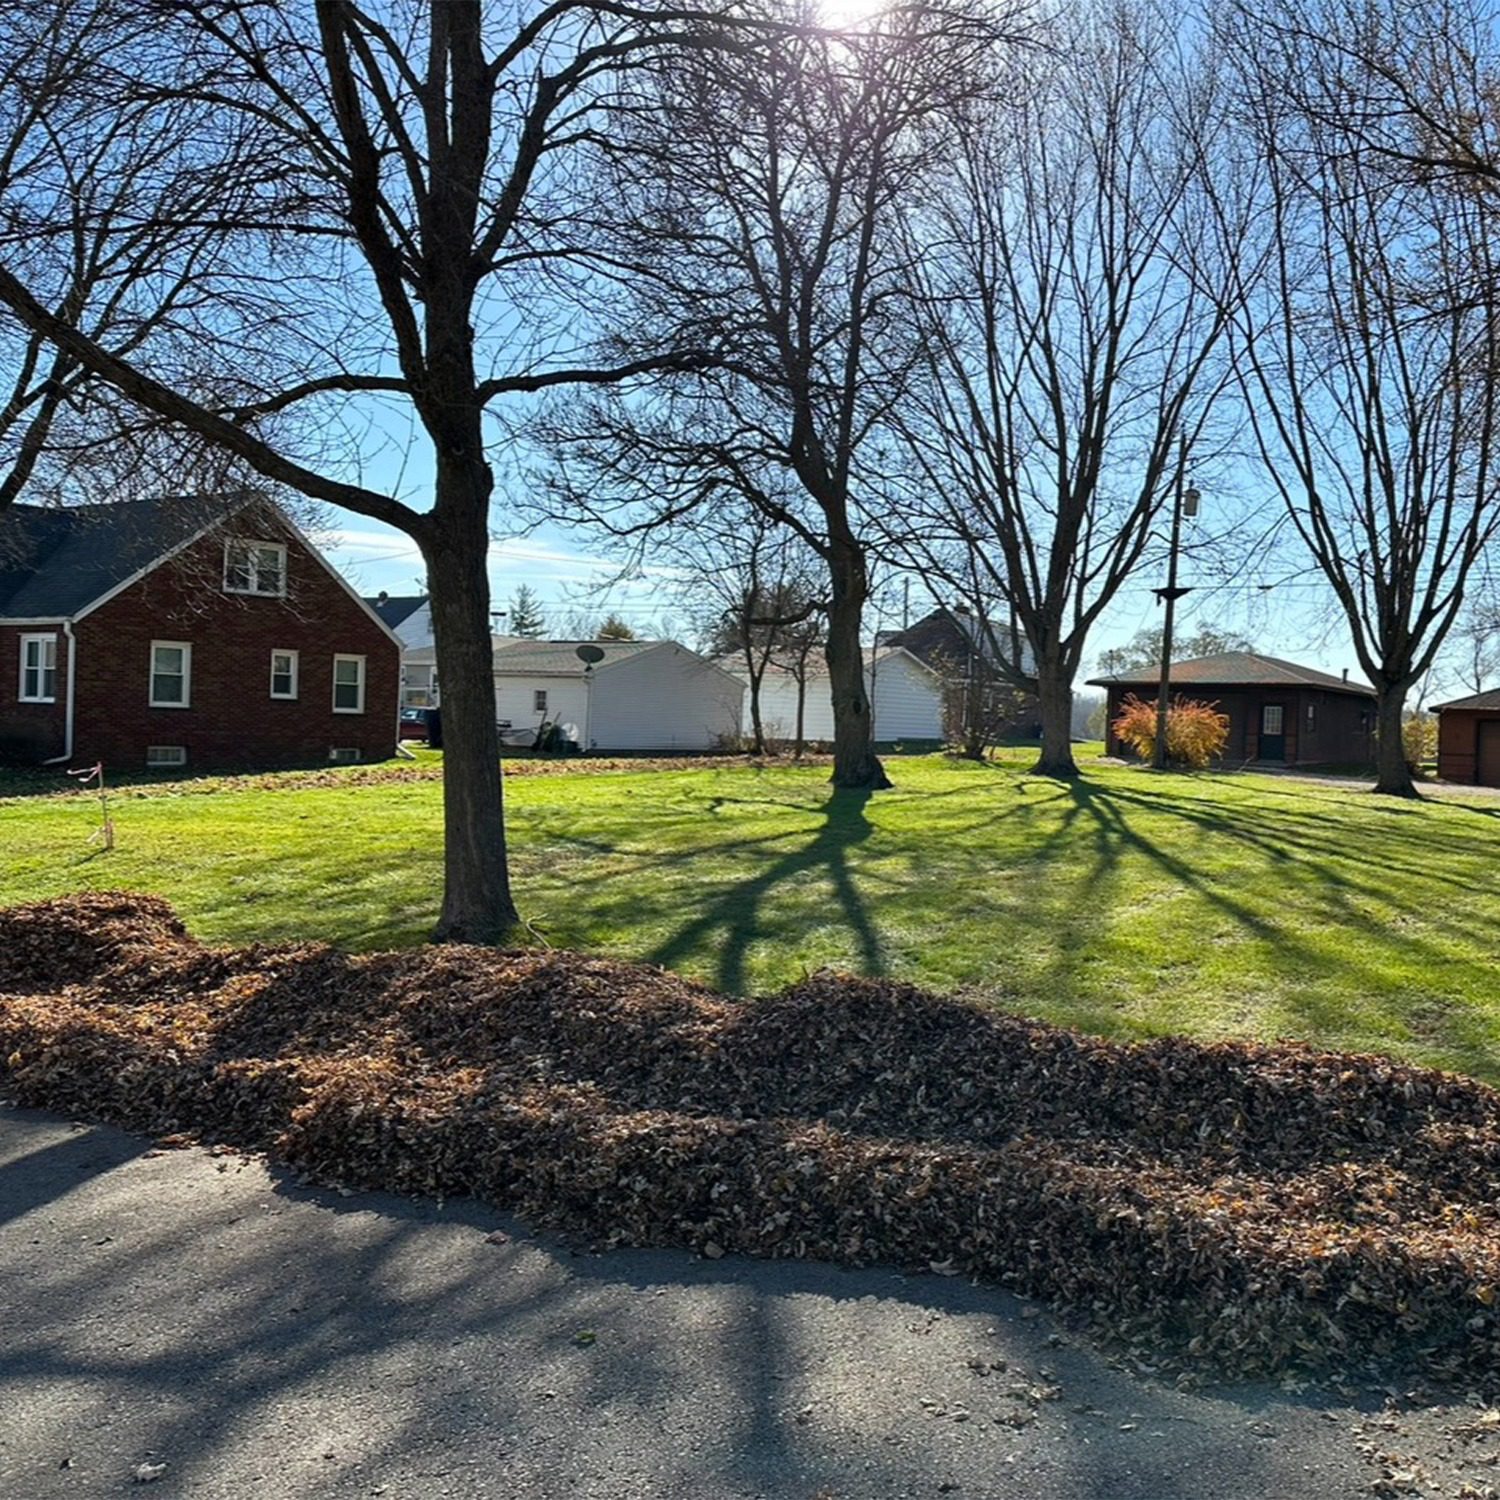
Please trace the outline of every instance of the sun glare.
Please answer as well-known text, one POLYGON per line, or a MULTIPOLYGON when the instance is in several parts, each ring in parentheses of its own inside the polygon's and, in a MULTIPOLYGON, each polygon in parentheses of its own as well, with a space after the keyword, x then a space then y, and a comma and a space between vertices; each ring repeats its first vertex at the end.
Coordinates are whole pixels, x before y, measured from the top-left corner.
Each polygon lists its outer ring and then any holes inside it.
POLYGON ((819 13, 823 25, 833 29, 856 29, 868 23, 881 12, 888 0, 819 0, 819 13))

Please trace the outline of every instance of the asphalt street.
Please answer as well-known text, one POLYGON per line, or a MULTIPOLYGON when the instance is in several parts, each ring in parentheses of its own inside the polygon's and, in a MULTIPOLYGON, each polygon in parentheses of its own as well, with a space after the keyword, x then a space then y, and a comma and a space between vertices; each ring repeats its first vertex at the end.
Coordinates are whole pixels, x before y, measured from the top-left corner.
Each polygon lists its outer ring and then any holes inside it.
POLYGON ((86 1497, 524 1497, 529 1500, 868 1500, 948 1494, 964 1500, 1267 1500, 1407 1494, 1473 1499, 1500 1494, 1500 1412, 1265 1388, 1189 1392, 1127 1371, 1064 1333, 1041 1308, 961 1280, 657 1251, 587 1252, 478 1206, 305 1188, 266 1163, 194 1149, 167 1150, 118 1131, 0 1106, 0 1496, 5 1500, 82 1500, 86 1497))

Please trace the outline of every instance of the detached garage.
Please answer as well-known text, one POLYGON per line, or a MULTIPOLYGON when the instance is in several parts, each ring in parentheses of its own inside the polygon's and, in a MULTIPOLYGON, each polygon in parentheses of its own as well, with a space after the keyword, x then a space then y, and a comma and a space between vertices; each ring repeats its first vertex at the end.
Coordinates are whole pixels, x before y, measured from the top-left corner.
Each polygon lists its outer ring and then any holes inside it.
MULTIPOLYGON (((873 739, 878 743, 899 741, 941 743, 944 739, 944 685, 939 675, 903 646, 884 646, 864 651, 867 687, 871 699, 873 739)), ((770 739, 789 741, 795 737, 798 715, 799 684, 795 673, 769 665, 762 679, 760 705, 763 726, 770 739)), ((801 685, 803 740, 810 742, 832 742, 834 735, 831 689, 826 664, 820 660, 810 661, 805 683, 801 685)), ((743 733, 750 735, 752 726, 747 680, 741 672, 737 677, 744 687, 743 733)))
MULTIPOLYGON (((518 737, 511 743, 528 743, 541 724, 559 724, 588 752, 655 751, 695 753, 713 750, 737 735, 744 687, 739 680, 693 651, 671 641, 553 641, 495 637, 493 651, 496 715, 502 729, 518 737)), ((435 665, 434 647, 404 652, 403 663, 408 673, 435 665)))
POLYGON ((1439 726, 1438 774, 1441 779, 1466 784, 1500 786, 1500 688, 1438 706, 1439 726))

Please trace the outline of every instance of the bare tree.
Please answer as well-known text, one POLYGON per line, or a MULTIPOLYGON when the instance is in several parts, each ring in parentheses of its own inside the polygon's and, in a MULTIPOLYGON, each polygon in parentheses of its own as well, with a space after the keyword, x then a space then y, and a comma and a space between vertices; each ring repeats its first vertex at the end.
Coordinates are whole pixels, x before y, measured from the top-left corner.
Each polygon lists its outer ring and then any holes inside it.
MULTIPOLYGON (((45 306, 116 358, 146 358, 204 392, 214 389, 215 365, 195 347, 199 327, 198 285, 210 273, 247 310, 257 302, 253 277, 236 277, 214 219, 239 214, 251 199, 261 127, 253 121, 215 122, 208 102, 183 98, 151 106, 121 88, 121 76, 154 45, 155 22, 134 6, 110 3, 37 6, 4 1, 0 6, 0 256, 26 266, 29 289, 45 306), (216 141, 215 172, 201 172, 203 141, 210 134, 216 141)), ((42 332, 7 313, 0 317, 0 511, 28 490, 50 500, 134 498, 136 476, 169 474, 176 492, 202 480, 221 490, 244 482, 247 472, 134 407, 42 332)))
MULTIPOLYGON (((1487 589, 1481 599, 1470 598, 1450 635, 1449 671, 1466 693, 1477 694, 1485 691, 1500 675, 1500 610, 1487 589)), ((1425 682, 1419 690, 1419 697, 1428 698, 1425 682)))
MULTIPOLYGON (((1418 114, 1389 113, 1391 59, 1400 59, 1410 78, 1442 84, 1426 96, 1434 110, 1460 79, 1481 80, 1486 70, 1454 70, 1455 49, 1474 40, 1472 27, 1455 36, 1453 8, 1335 5, 1244 15, 1235 36, 1246 79, 1247 108, 1268 167, 1265 227, 1275 272, 1250 310, 1244 333, 1247 395, 1266 475, 1340 604, 1361 665, 1378 694, 1377 792, 1415 796, 1401 735, 1406 696, 1435 662, 1500 523, 1494 449, 1500 409, 1500 278, 1493 208, 1486 195, 1416 164, 1428 149, 1431 124, 1418 114), (1376 119, 1384 149, 1370 149, 1376 119)), ((1472 131, 1482 134, 1494 112, 1481 86, 1462 103, 1472 131)))
POLYGON ((1029 653, 995 630, 986 645, 1002 676, 1038 694, 1042 731, 1039 772, 1066 778, 1078 774, 1071 750, 1072 689, 1093 624, 1149 553, 1183 445, 1199 446, 1227 381, 1228 261, 1235 248, 1236 184, 1219 148, 1223 112, 1213 71, 1178 36, 1177 16, 1149 4, 1100 4, 1070 10, 1048 37, 1053 44, 1014 78, 1010 107, 963 130, 944 189, 918 225, 930 380, 921 409, 908 415, 907 435, 924 481, 913 502, 928 518, 906 555, 947 588, 980 602, 982 619, 1015 620, 1029 653))
POLYGON ((768 749, 761 704, 767 671, 803 667, 798 683, 805 691, 807 659, 818 635, 805 627, 820 614, 822 601, 810 575, 814 559, 794 536, 755 506, 723 504, 698 508, 679 525, 656 534, 677 575, 676 594, 701 624, 705 642, 712 655, 734 662, 746 678, 753 754, 764 755, 768 749))
POLYGON ((834 785, 871 788, 890 784, 874 752, 860 631, 870 589, 870 518, 896 499, 890 469, 898 456, 886 433, 915 367, 907 298, 912 269, 899 226, 948 146, 954 120, 971 102, 1004 30, 1003 20, 982 4, 913 3, 882 10, 855 34, 818 31, 816 6, 801 0, 765 0, 761 15, 793 26, 771 69, 749 72, 720 55, 700 54, 668 77, 637 124, 652 171, 622 176, 619 189, 639 225, 633 259, 654 269, 622 311, 621 336, 630 344, 652 336, 706 351, 701 366, 555 417, 546 431, 558 468, 554 491, 575 511, 626 530, 662 522, 725 493, 749 502, 792 531, 821 561, 827 577, 826 654, 835 725, 834 785))
POLYGON ((16 248, 0 259, 0 302, 69 361, 156 415, 231 452, 268 479, 399 528, 419 544, 430 585, 445 712, 445 886, 437 938, 490 940, 517 921, 508 877, 493 693, 486 561, 493 480, 487 413, 496 401, 558 387, 609 383, 681 358, 675 352, 575 361, 576 327, 602 281, 629 269, 601 252, 600 227, 613 207, 596 189, 591 163, 617 149, 614 123, 633 114, 650 70, 669 56, 734 44, 737 38, 702 7, 587 0, 513 6, 470 0, 397 0, 374 11, 348 0, 285 7, 240 0, 61 0, 85 18, 106 3, 152 23, 149 44, 120 58, 113 76, 116 100, 152 121, 188 102, 214 106, 201 146, 202 171, 221 189, 231 185, 223 144, 243 121, 255 122, 264 171, 248 174, 254 203, 216 218, 231 262, 265 289, 254 320, 211 271, 193 279, 201 342, 223 362, 230 392, 209 394, 142 350, 112 348, 72 307, 53 304, 16 248), (294 410, 327 439, 406 424, 424 440, 434 500, 424 511, 361 474, 358 451, 316 451, 277 439, 266 420, 294 410))

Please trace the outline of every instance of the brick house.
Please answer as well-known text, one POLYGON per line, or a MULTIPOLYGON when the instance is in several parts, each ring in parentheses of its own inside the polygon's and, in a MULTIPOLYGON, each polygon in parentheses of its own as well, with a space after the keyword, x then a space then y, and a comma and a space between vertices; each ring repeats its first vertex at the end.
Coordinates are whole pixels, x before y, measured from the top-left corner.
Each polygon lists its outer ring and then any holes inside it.
POLYGON ((395 752, 400 644, 299 530, 268 501, 194 496, 66 508, 15 505, 0 514, 0 762, 213 768, 291 766, 338 760, 379 760, 395 752))
MULTIPOLYGON (((1172 663, 1170 677, 1171 693, 1215 705, 1231 722, 1222 758, 1228 763, 1369 765, 1373 759, 1376 697, 1368 686, 1281 659, 1238 650, 1172 663)), ((1126 757, 1132 753, 1116 736, 1113 725, 1127 696, 1156 701, 1161 670, 1154 666, 1089 680, 1089 684, 1107 688, 1106 753, 1126 757)))

